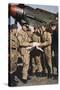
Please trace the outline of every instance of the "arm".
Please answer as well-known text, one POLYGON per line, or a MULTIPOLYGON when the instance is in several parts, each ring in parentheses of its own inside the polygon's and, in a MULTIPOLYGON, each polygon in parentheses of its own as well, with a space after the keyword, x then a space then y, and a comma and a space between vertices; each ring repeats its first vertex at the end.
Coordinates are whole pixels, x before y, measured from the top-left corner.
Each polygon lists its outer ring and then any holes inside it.
POLYGON ((27 42, 23 40, 22 35, 19 35, 18 38, 20 47, 21 46, 27 46, 25 47, 29 46, 32 46, 32 43, 27 42))
POLYGON ((42 43, 40 43, 40 47, 46 47, 50 45, 51 45, 52 42, 51 33, 47 33, 49 34, 46 36, 46 41, 42 43))

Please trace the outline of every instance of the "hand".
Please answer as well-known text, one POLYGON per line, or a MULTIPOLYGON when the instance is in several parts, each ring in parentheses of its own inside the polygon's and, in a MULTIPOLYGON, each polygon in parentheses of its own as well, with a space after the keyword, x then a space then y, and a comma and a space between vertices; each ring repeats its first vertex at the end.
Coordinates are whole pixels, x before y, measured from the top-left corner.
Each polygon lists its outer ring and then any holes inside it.
POLYGON ((39 47, 42 47, 42 43, 39 43, 39 47))
POLYGON ((36 46, 36 47, 40 45, 41 44, 37 42, 33 42, 33 47, 36 46))

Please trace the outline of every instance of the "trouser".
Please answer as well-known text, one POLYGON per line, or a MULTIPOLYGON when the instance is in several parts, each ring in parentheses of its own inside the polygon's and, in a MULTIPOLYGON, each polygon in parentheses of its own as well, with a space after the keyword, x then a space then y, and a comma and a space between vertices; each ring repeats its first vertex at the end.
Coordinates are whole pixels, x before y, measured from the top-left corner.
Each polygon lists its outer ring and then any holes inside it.
POLYGON ((11 50, 10 53, 10 63, 9 61, 10 67, 10 73, 12 73, 16 71, 17 67, 17 61, 18 59, 17 50, 11 50))
POLYGON ((28 72, 30 59, 29 51, 25 49, 21 49, 22 57, 23 64, 22 75, 22 79, 23 79, 27 80, 28 76, 28 72))
POLYGON ((10 65, 10 72, 11 74, 15 72, 17 68, 17 62, 11 62, 10 65))
POLYGON ((17 51, 15 50, 11 50, 10 52, 9 59, 9 63, 8 61, 9 67, 9 87, 11 84, 11 87, 14 82, 15 84, 14 78, 16 74, 17 66, 17 58, 18 60, 17 55, 17 51))
POLYGON ((32 71, 33 73, 37 71, 38 72, 42 72, 43 70, 41 60, 41 52, 35 48, 33 52, 32 53, 32 71))
POLYGON ((48 53, 45 49, 45 61, 46 65, 45 70, 46 73, 51 73, 52 75, 52 61, 51 54, 51 50, 47 50, 49 51, 48 53))
POLYGON ((28 54, 27 54, 23 56, 23 68, 22 75, 23 73, 22 77, 23 79, 27 79, 28 75, 29 63, 30 59, 28 54))
POLYGON ((37 72, 42 72, 43 71, 41 61, 41 57, 39 56, 34 56, 36 57, 32 58, 32 71, 34 74, 37 70, 37 72))
POLYGON ((54 55, 55 53, 54 60, 55 66, 57 69, 57 74, 58 72, 58 49, 56 48, 54 48, 54 55))

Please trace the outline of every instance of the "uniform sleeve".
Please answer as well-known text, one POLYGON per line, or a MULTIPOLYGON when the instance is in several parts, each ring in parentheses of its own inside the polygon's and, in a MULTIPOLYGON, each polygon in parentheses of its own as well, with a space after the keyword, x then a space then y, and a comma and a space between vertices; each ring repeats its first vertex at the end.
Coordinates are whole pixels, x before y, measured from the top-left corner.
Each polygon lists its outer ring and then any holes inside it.
POLYGON ((24 41, 22 36, 21 33, 18 37, 19 45, 22 46, 31 46, 31 43, 24 41))
POLYGON ((47 40, 48 45, 51 45, 52 44, 52 40, 51 33, 48 33, 47 40))
POLYGON ((42 43, 41 42, 41 47, 45 47, 51 45, 52 42, 51 33, 48 33, 46 36, 46 41, 42 43))
POLYGON ((40 37, 37 38, 39 38, 38 40, 39 44, 41 41, 40 37))
POLYGON ((21 34, 20 33, 17 37, 18 41, 19 41, 19 45, 22 45, 23 43, 23 39, 21 34))
POLYGON ((13 35, 11 33, 10 38, 10 48, 15 47, 13 48, 17 48, 17 38, 13 35))

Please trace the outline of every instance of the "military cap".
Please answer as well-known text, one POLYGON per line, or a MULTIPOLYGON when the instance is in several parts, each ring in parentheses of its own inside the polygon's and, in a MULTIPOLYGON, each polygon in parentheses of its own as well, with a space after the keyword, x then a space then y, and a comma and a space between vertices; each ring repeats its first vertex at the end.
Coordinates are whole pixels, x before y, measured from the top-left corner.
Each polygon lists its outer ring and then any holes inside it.
POLYGON ((34 26, 34 30, 37 29, 39 28, 36 26, 34 26))
POLYGON ((54 23, 52 20, 52 23, 51 21, 49 25, 51 26, 55 26, 56 24, 55 20, 54 23))
POLYGON ((29 27, 28 23, 23 23, 22 27, 23 25, 26 26, 28 28, 29 27))
POLYGON ((44 23, 42 26, 47 27, 47 24, 44 23))

